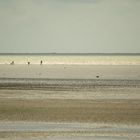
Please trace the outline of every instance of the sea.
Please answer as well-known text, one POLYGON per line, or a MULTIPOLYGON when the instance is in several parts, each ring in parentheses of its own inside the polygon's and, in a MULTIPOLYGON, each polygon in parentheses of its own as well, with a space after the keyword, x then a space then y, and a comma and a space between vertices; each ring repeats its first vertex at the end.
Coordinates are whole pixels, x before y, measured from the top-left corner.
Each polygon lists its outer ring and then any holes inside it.
POLYGON ((31 65, 32 64, 40 64, 41 60, 44 64, 52 65, 56 64, 73 65, 140 65, 140 53, 131 54, 126 53, 122 54, 115 54, 111 53, 105 54, 86 54, 82 53, 78 54, 72 54, 60 53, 62 54, 54 53, 35 53, 37 54, 27 53, 22 54, 16 53, 1 53, 0 56, 0 64, 10 64, 13 60, 14 62, 14 64, 27 64, 29 61, 31 65))

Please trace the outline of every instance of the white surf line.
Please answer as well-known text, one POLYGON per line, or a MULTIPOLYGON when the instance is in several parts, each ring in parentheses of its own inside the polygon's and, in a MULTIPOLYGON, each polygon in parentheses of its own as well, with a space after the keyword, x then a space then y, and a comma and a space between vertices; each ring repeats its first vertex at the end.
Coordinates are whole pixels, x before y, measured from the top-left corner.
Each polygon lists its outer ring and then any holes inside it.
POLYGON ((140 134, 140 125, 127 125, 107 124, 89 123, 59 123, 51 122, 53 123, 45 122, 20 122, 16 121, 18 122, 0 122, 0 132, 4 132, 2 131, 9 132, 15 132, 13 131, 20 132, 47 132, 55 131, 59 132, 64 131, 83 131, 94 132, 98 131, 105 132, 109 131, 110 132, 118 132, 135 133, 140 134))

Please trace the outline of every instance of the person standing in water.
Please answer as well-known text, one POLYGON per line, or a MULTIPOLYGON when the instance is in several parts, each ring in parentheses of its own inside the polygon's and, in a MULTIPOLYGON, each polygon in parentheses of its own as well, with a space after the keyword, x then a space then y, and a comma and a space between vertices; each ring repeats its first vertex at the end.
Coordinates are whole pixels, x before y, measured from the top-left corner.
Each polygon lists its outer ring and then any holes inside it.
POLYGON ((9 64, 14 65, 14 61, 13 61, 9 64))
POLYGON ((43 63, 42 59, 40 62, 40 65, 44 64, 43 63))
POLYGON ((28 62, 28 67, 30 64, 30 62, 28 62))

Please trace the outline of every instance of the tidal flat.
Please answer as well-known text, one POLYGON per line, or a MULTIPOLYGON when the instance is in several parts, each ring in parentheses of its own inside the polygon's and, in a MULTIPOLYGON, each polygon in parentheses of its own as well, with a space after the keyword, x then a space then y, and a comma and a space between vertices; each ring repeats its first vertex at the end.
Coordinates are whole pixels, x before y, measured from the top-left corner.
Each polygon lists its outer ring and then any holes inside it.
POLYGON ((130 67, 132 66, 62 66, 36 66, 14 65, 16 66, 2 65, 5 67, 0 67, 2 71, 0 74, 0 139, 8 140, 9 139, 20 140, 29 139, 34 140, 38 139, 42 140, 47 139, 51 140, 68 139, 87 139, 103 140, 107 139, 114 140, 140 139, 140 80, 139 73, 140 67, 138 66, 130 67), (99 74, 99 78, 95 76, 99 74), (48 73, 45 76, 44 73, 48 73))

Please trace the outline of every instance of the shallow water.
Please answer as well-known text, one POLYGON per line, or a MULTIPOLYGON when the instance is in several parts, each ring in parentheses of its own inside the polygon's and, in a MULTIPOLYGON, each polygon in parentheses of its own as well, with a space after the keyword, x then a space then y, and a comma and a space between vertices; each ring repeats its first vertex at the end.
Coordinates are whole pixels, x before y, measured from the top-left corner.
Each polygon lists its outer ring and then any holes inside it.
POLYGON ((16 64, 27 64, 27 62, 30 62, 32 64, 40 64, 41 59, 43 62, 43 64, 57 64, 74 65, 140 65, 140 55, 136 54, 131 55, 129 54, 118 55, 108 54, 105 55, 101 54, 100 55, 94 54, 77 54, 73 55, 67 54, 35 54, 37 55, 29 54, 31 55, 26 54, 22 55, 18 54, 12 55, 7 54, 3 55, 1 53, 0 58, 0 64, 10 64, 13 60, 15 63, 16 64))
POLYGON ((118 65, 41 65, 43 66, 37 65, 33 65, 27 66, 29 65, 9 65, 3 64, 5 65, 0 65, 0 78, 36 78, 59 79, 131 79, 135 80, 140 79, 140 65, 120 65, 122 66, 118 65))
MULTIPOLYGON (((117 137, 103 136, 85 136, 79 137, 81 136, 77 137, 79 136, 75 137, 74 136, 72 137, 54 137, 40 138, 31 138, 28 140, 47 140, 45 139, 50 140, 132 140, 132 137, 117 137)), ((139 138, 134 138, 135 140, 139 140, 139 138)), ((23 138, 21 139, 17 139, 20 140, 26 140, 23 138)))
MULTIPOLYGON (((44 139, 53 140, 87 140, 85 139, 90 140, 94 139, 97 140, 126 140, 133 139, 138 140, 136 139, 140 138, 139 131, 140 133, 140 126, 136 126, 130 125, 129 126, 125 125, 120 125, 93 123, 87 124, 89 123, 55 123, 37 122, 39 123, 33 122, 0 122, 0 131, 3 132, 3 131, 8 132, 32 132, 47 132, 49 135, 49 132, 53 132, 57 133, 52 135, 53 136, 47 136, 47 137, 39 135, 40 136, 32 137, 31 137, 27 139, 34 140, 46 140, 44 139), (68 132, 73 132, 72 135, 68 132)), ((16 138, 19 140, 24 140, 24 138, 22 137, 20 138, 16 138)))
POLYGON ((140 131, 140 126, 138 125, 134 125, 118 124, 96 123, 79 123, 75 122, 71 123, 61 123, 55 122, 57 123, 51 122, 32 122, 16 121, 10 122, 0 121, 0 131, 14 131, 12 132, 17 131, 31 131, 35 132, 34 131, 38 132, 43 131, 52 131, 59 132, 64 131, 68 132, 70 131, 74 132, 75 131, 92 132, 92 131, 97 132, 101 131, 104 132, 113 132, 114 130, 115 134, 117 132, 130 132, 139 133, 140 131))

